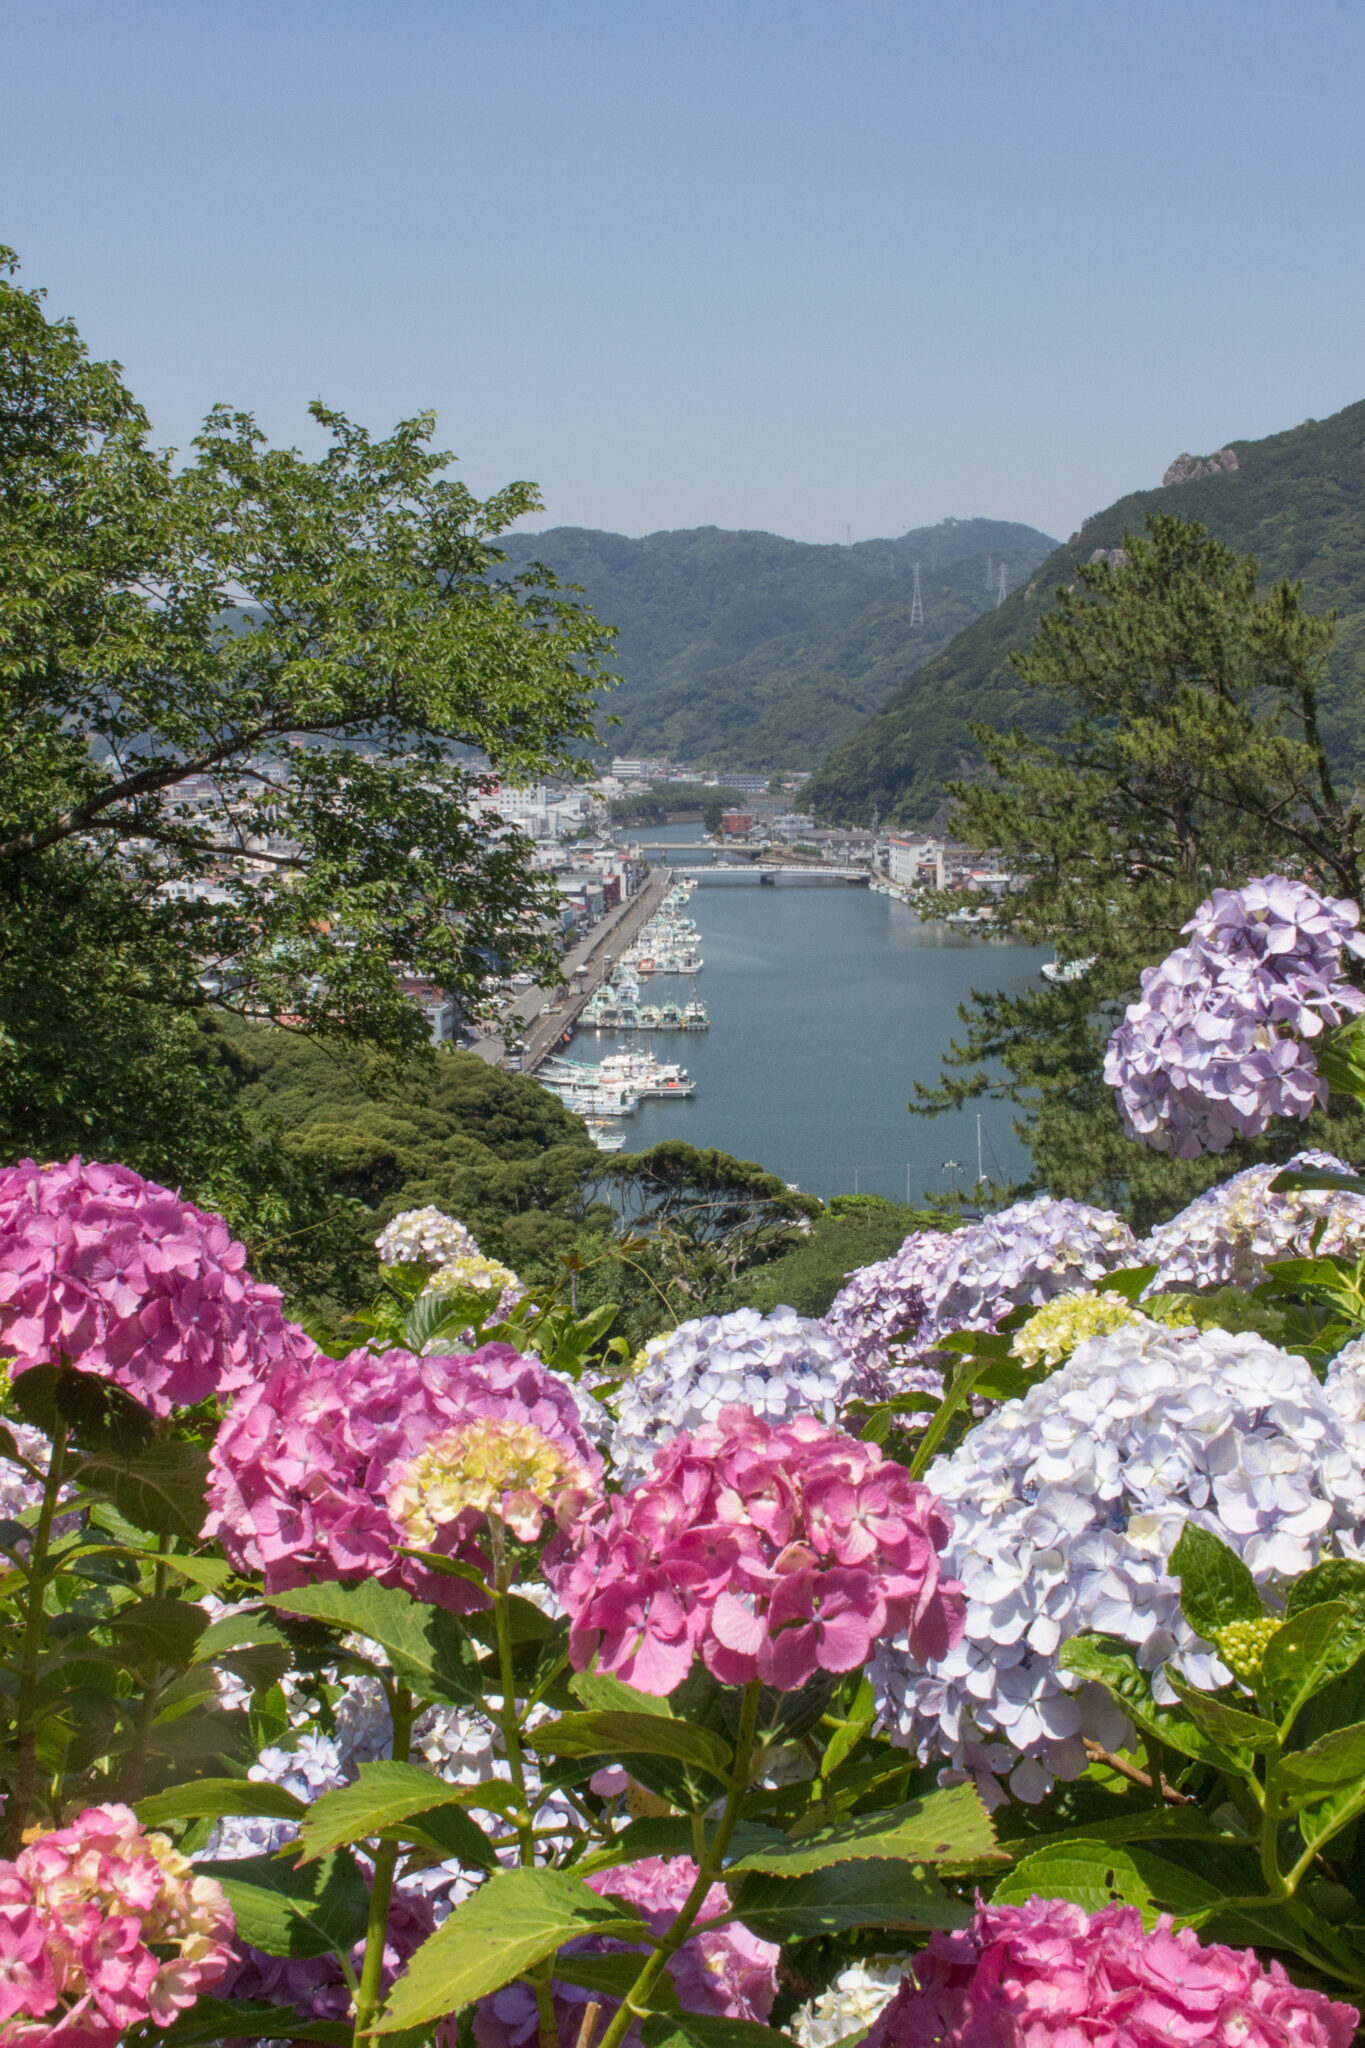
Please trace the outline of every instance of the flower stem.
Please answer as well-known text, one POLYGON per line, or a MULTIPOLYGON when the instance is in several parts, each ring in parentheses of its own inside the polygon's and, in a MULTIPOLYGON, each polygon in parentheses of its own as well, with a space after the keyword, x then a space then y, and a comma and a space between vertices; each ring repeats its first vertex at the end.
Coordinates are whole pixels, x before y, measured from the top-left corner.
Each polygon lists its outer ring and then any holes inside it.
MULTIPOLYGON (((160 1693, 167 1673, 159 1664, 144 1688, 133 1737, 119 1780, 119 1799, 131 1804, 138 1794, 160 1702, 160 1693)), ((154 1575, 154 1599, 165 1599, 167 1588, 167 1568, 163 1559, 170 1551, 172 1541, 163 1534, 157 1544, 159 1558, 154 1575)))
POLYGON ((516 1686, 513 1668, 509 1596, 510 1576, 503 1523, 497 1516, 489 1515, 488 1524, 494 1567, 493 1600, 501 1698, 498 1719, 503 1735, 511 1782, 520 1804, 514 1821, 520 1840, 520 1862, 526 1868, 535 1863, 535 1836, 526 1786, 516 1702, 516 1686))
MULTIPOLYGON (((372 2027, 380 2001, 380 1989, 394 1877, 401 1847, 397 1842, 380 1842, 375 1853, 365 1950, 355 2002, 356 2012, 354 2035, 357 2042, 363 2039, 372 2027)), ((396 1681, 392 1690, 391 1707, 393 1735, 392 1754, 395 1761, 408 1761, 414 1712, 413 1696, 406 1685, 396 1681)))
POLYGON ((16 1711, 17 1769, 6 1804, 3 1853, 8 1859, 18 1855, 37 1785, 37 1698, 38 1676, 45 1634, 46 1565, 56 1507, 62 1484, 68 1433, 66 1425, 59 1422, 55 1427, 41 1505, 28 1560, 24 1598, 24 1621, 16 1711))
POLYGON ((632 2024, 650 2011, 650 1997, 669 1961, 690 1935, 708 1893, 720 1874, 750 1781, 761 1688, 756 1681, 744 1686, 732 1774, 720 1820, 699 1864, 698 1876, 673 1923, 645 1964, 602 2037, 599 2048, 617 2048, 632 2024))

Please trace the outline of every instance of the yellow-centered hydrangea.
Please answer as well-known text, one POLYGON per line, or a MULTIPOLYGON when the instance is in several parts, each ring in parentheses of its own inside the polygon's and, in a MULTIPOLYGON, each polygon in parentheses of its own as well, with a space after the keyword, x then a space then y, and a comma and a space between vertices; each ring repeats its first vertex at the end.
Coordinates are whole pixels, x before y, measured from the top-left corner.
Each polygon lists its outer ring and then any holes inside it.
POLYGON ((1223 1661, 1239 1680, 1253 1681, 1260 1671, 1266 1647, 1281 1625, 1281 1620, 1269 1614, 1253 1619, 1236 1620, 1216 1630, 1213 1639, 1223 1661))
POLYGON ((524 1542, 538 1536, 546 1510, 561 1517, 593 1490, 592 1475, 582 1463, 530 1423, 486 1416, 454 1427, 432 1438, 417 1456, 398 1467, 386 1498, 390 1515, 412 1545, 431 1544, 441 1528, 469 1510, 495 1515, 524 1542))
POLYGON ((424 1291, 429 1294, 450 1295, 468 1291, 499 1291, 520 1286, 518 1278, 512 1271, 499 1263, 480 1254, 455 1256, 433 1273, 424 1291))
POLYGON ((1041 1308, 1015 1335, 1011 1349, 1014 1356, 1027 1367, 1063 1365, 1082 1341, 1145 1320, 1119 1293, 1085 1290, 1056 1298, 1041 1308))

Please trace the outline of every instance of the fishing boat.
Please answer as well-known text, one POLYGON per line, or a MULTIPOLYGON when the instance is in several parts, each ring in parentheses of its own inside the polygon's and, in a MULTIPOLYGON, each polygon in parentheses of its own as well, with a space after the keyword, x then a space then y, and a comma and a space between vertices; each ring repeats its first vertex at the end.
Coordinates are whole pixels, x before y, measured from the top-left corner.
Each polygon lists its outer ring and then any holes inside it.
POLYGON ((676 1031, 684 1028, 685 1018, 682 1007, 675 1003, 666 1003, 660 1007, 658 1030, 663 1031, 676 1031))
POLYGON ((685 1029, 689 1031, 700 1031, 709 1029, 709 1015, 704 1005, 698 1001, 688 1003, 683 1013, 685 1029))
POLYGON ((1092 955, 1065 961, 1057 960, 1043 964, 1040 970, 1043 977, 1054 984, 1069 984, 1082 979, 1096 963, 1098 956, 1092 955))
POLYGON ((643 1030, 655 1030, 659 1028, 660 1011, 658 1006, 649 1004, 639 1006, 639 1028, 643 1030))
POLYGON ((585 1120, 594 1145, 600 1151, 606 1153, 616 1153, 624 1147, 626 1140, 626 1132, 602 1120, 589 1118, 585 1120))

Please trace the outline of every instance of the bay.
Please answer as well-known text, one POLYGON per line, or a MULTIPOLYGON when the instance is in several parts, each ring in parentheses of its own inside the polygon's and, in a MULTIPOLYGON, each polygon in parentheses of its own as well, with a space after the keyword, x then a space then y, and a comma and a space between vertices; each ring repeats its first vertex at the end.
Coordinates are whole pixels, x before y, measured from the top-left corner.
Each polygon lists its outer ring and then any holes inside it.
MULTIPOLYGON (((705 967, 695 979, 653 975, 642 993, 648 1003, 701 996, 712 1019, 707 1034, 621 1034, 583 1030, 575 1036, 570 1058, 589 1060, 632 1046, 648 1047, 661 1059, 682 1061, 698 1085, 687 1101, 644 1101, 624 1123, 629 1153, 672 1137, 752 1161, 821 1198, 860 1191, 911 1201, 974 1183, 979 1149, 984 1172, 999 1185, 1025 1175, 1029 1156, 1013 1132, 1011 1104, 986 1102, 930 1120, 907 1112, 915 1081, 937 1082, 942 1054, 961 1027, 956 1010, 973 989, 1020 989, 1035 980, 1050 951, 982 937, 936 920, 923 922, 901 901, 851 885, 780 883, 772 887, 737 881, 700 884, 690 899, 705 967)), ((647 834, 687 845, 692 829, 647 834)))

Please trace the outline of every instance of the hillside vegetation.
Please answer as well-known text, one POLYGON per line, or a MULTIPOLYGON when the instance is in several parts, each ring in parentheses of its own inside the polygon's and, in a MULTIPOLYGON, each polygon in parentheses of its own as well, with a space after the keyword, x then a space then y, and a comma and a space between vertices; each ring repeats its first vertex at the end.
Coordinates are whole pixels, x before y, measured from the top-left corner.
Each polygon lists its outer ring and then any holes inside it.
POLYGON ((838 742, 857 731, 912 669, 937 654, 978 614, 997 603, 1000 566, 1009 589, 1025 580, 1055 543, 1030 526, 972 518, 948 521, 889 540, 871 540, 848 547, 810 545, 768 534, 707 528, 654 534, 640 539, 571 527, 511 536, 501 542, 515 568, 540 560, 563 580, 581 585, 599 615, 619 628, 614 664, 622 685, 603 705, 599 731, 611 753, 663 755, 697 765, 753 770, 812 768, 838 742), (924 623, 911 625, 914 570, 920 568, 924 623))
POLYGON ((931 820, 948 777, 971 770, 978 758, 966 730, 968 719, 1045 736, 1057 733, 1067 714, 1060 702, 1026 687, 1009 662, 1010 651, 1026 648, 1057 587, 1073 579, 1075 565, 1116 547, 1154 511, 1166 510, 1203 523, 1225 544, 1258 557, 1263 587, 1283 577, 1303 580, 1305 601, 1312 609, 1338 611, 1339 629, 1328 682, 1322 693, 1321 722, 1335 771, 1352 780, 1365 777, 1365 433, 1365 400, 1324 421, 1313 421, 1259 441, 1231 443, 1238 467, 1152 490, 1133 492, 1093 517, 1039 566, 1026 584, 965 628, 942 652, 916 669, 879 713, 833 751, 808 786, 807 800, 831 822, 867 823, 875 807, 884 822, 921 826, 931 820))

